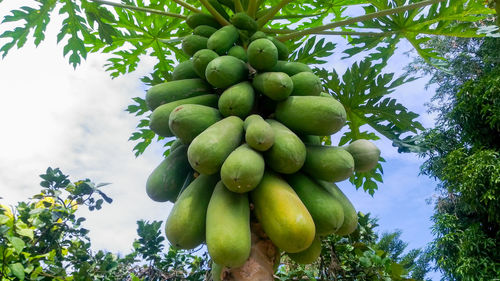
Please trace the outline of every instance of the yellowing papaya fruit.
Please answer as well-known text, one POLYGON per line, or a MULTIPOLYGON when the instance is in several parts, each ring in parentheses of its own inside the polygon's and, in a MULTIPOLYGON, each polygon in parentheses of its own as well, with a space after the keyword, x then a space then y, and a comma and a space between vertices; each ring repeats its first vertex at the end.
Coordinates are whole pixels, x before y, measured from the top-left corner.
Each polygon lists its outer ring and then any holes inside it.
POLYGON ((266 172, 258 186, 249 193, 254 204, 254 210, 258 220, 261 224, 264 231, 278 248, 289 253, 294 253, 302 251, 311 246, 315 236, 315 227, 314 222, 307 209, 293 190, 285 181, 275 174, 266 172))

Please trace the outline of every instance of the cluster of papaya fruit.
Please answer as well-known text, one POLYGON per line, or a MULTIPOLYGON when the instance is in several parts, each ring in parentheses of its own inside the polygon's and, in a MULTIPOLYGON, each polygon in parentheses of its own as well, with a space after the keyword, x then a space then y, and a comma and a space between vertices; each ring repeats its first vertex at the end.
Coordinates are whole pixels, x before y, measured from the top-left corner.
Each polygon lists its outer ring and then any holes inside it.
POLYGON ((354 171, 369 171, 378 164, 380 150, 368 140, 356 140, 345 148, 321 145, 321 136, 329 136, 339 131, 346 123, 346 112, 343 106, 329 94, 323 92, 321 81, 305 63, 287 61, 289 55, 286 45, 258 30, 256 21, 243 12, 232 15, 230 25, 221 26, 211 15, 199 13, 188 16, 187 23, 194 31, 182 40, 182 50, 192 58, 175 66, 172 80, 152 87, 146 94, 146 103, 151 110, 150 127, 157 135, 177 138, 171 147, 169 156, 153 171, 147 181, 147 194, 155 201, 170 201, 175 203, 166 223, 166 235, 171 244, 178 248, 192 249, 206 241, 210 256, 215 263, 227 267, 239 267, 248 259, 251 249, 251 220, 258 221, 271 241, 298 263, 311 263, 319 256, 321 248, 320 236, 331 234, 348 235, 357 228, 357 214, 350 201, 334 183, 350 177, 354 171))

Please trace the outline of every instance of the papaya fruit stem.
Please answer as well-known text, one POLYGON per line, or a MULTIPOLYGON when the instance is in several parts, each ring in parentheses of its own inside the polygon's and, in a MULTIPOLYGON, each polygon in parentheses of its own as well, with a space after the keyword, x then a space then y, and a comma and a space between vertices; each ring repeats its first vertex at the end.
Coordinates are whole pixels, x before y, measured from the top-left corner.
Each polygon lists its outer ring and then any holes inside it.
POLYGON ((226 25, 230 25, 230 24, 215 8, 206 0, 200 0, 200 1, 202 4, 219 23, 224 26, 226 25))
POLYGON ((262 27, 270 20, 285 6, 289 3, 293 1, 291 0, 282 0, 279 4, 271 8, 270 10, 257 20, 257 22, 260 29, 262 27))
POLYGON ((181 0, 172 0, 176 3, 180 5, 193 12, 198 13, 202 13, 202 11, 186 2, 185 2, 181 0))
MULTIPOLYGON (((389 9, 367 14, 362 16, 356 17, 351 18, 346 20, 336 22, 313 28, 303 30, 277 37, 277 39, 281 41, 285 41, 311 34, 315 34, 319 32, 355 23, 369 20, 390 15, 407 11, 416 9, 445 1, 446 0, 429 0, 425 1, 419 2, 413 4, 397 7, 398 8, 389 9)), ((268 16, 266 14, 264 17, 268 16)))
POLYGON ((172 17, 183 19, 186 19, 187 17, 183 15, 172 13, 154 9, 142 7, 139 7, 123 4, 113 2, 104 0, 90 0, 93 2, 104 5, 108 5, 132 10, 141 11, 149 13, 162 15, 172 17))
POLYGON ((254 19, 255 19, 257 9, 259 4, 259 0, 250 0, 249 3, 247 11, 247 14, 254 19))
POLYGON ((233 1, 235 8, 236 12, 244 12, 244 10, 240 0, 233 0, 233 1))

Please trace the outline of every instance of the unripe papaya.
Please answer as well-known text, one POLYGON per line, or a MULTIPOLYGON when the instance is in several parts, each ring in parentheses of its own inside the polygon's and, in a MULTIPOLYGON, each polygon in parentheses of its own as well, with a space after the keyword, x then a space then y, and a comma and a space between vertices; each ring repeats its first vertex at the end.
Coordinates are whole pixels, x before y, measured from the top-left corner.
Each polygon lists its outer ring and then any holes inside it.
POLYGON ((261 151, 265 151, 269 149, 274 143, 275 138, 275 134, 273 129, 261 116, 254 114, 246 118, 244 122, 245 136, 245 140, 248 145, 254 149, 261 151))
POLYGON ((223 116, 237 116, 243 119, 248 116, 252 109, 254 104, 254 90, 250 82, 246 81, 237 84, 225 90, 222 94, 219 99, 218 106, 219 110, 223 116))
POLYGON ((274 120, 268 119, 267 121, 273 129, 275 136, 275 140, 272 147, 264 153, 265 160, 267 165, 277 172, 285 174, 291 174, 297 172, 303 165, 306 158, 306 150, 305 146, 298 136, 296 135, 284 125, 274 120))
POLYGON ((240 145, 243 135, 243 121, 238 117, 234 116, 230 116, 214 124, 198 135, 190 144, 188 150, 188 158, 191 165, 195 170, 202 174, 213 174, 219 171, 223 163, 232 151, 240 145))
POLYGON ((278 51, 278 59, 280 60, 284 60, 286 61, 288 59, 289 53, 287 46, 276 38, 271 36, 268 36, 267 39, 269 39, 276 47, 278 51))
POLYGON ((246 13, 244 12, 241 12, 234 14, 231 19, 231 23, 236 27, 239 29, 246 30, 251 32, 255 32, 258 28, 258 25, 256 21, 246 13))
POLYGON ((339 147, 328 146, 308 145, 307 148, 307 154, 303 169, 303 170, 314 178, 331 182, 338 182, 349 178, 353 174, 354 168, 354 160, 350 153, 343 148, 339 147))
POLYGON ((206 49, 207 45, 208 39, 204 37, 196 35, 188 35, 182 39, 182 49, 187 55, 192 56, 198 51, 202 49, 206 49))
POLYGON ((181 142, 188 145, 194 138, 210 126, 222 119, 222 117, 217 109, 207 106, 195 104, 185 104, 176 107, 171 113, 169 117, 169 127, 171 132, 180 139, 181 142))
POLYGON ((227 88, 231 86, 247 79, 248 75, 248 69, 246 64, 242 61, 232 56, 222 56, 214 59, 207 65, 205 75, 208 82, 212 85, 217 88, 227 88))
POLYGON ((221 168, 221 179, 225 186, 232 192, 243 193, 247 192, 255 188, 262 178, 264 173, 265 165, 264 160, 261 154, 255 151, 246 144, 243 144, 233 151, 224 162, 221 168))
POLYGON ((299 62, 291 62, 280 60, 276 63, 276 65, 269 71, 276 72, 283 72, 291 76, 295 75, 302 72, 312 72, 311 68, 306 64, 299 62))
POLYGON ((176 101, 166 104, 160 106, 154 110, 150 117, 150 128, 157 134, 161 136, 168 137, 174 136, 174 133, 170 130, 169 123, 170 115, 175 108, 181 105, 190 104, 196 104, 208 106, 212 107, 216 107, 218 102, 218 95, 206 95, 189 98, 176 101))
POLYGON ((320 95, 321 97, 325 97, 332 98, 334 97, 330 94, 325 92, 321 92, 320 95))
POLYGON ((182 146, 182 142, 178 139, 176 139, 170 146, 170 152, 174 151, 176 149, 181 146, 182 146))
POLYGON ((172 73, 172 80, 180 80, 187 79, 198 78, 198 76, 194 69, 193 63, 191 60, 187 60, 178 64, 174 69, 172 73))
POLYGON ((214 33, 218 30, 217 29, 213 27, 206 25, 202 25, 195 27, 192 34, 202 36, 208 38, 214 33))
POLYGON ((193 66, 195 71, 200 78, 206 79, 205 74, 206 69, 208 64, 213 60, 218 57, 218 54, 212 50, 208 49, 204 49, 197 51, 193 56, 192 60, 193 62, 193 66))
POLYGON ((380 151, 372 142, 363 139, 359 139, 354 141, 348 145, 345 149, 351 154, 354 159, 355 164, 354 167, 355 171, 360 172, 367 172, 375 168, 378 163, 380 156, 380 151))
POLYGON ((343 208, 344 216, 344 220, 342 226, 337 230, 336 234, 343 236, 348 235, 355 231, 357 227, 358 223, 358 216, 356 211, 354 207, 350 201, 345 195, 338 187, 336 184, 318 180, 318 183, 322 185, 326 189, 340 202, 343 208))
POLYGON ((209 203, 207 211, 206 230, 206 242, 209 254, 213 261, 221 266, 236 267, 243 265, 250 255, 251 247, 250 216, 250 209, 247 194, 240 194, 229 191, 220 180, 216 186, 209 203))
POLYGON ((266 72, 256 75, 253 81, 253 85, 257 90, 271 99, 277 101, 285 100, 288 96, 289 97, 293 90, 293 82, 289 76, 285 73, 281 72, 266 72))
POLYGON ((192 29, 194 29, 199 26, 202 25, 207 25, 215 28, 219 28, 221 26, 219 22, 211 15, 203 13, 194 13, 190 15, 189 15, 186 20, 186 24, 192 29))
POLYGON ((160 105, 183 99, 189 98, 197 96, 211 94, 212 90, 211 86, 202 79, 185 79, 183 80, 173 81, 155 85, 148 90, 146 94, 146 104, 150 110, 154 110, 160 105))
POLYGON ((219 179, 218 175, 199 175, 195 180, 190 183, 177 199, 170 213, 166 222, 165 229, 166 237, 171 244, 177 248, 186 249, 193 249, 205 241, 206 217, 207 208, 214 188, 219 179))
POLYGON ((256 31, 250 38, 250 40, 251 42, 256 40, 259 39, 263 38, 267 38, 267 37, 266 33, 265 33, 261 31, 256 31))
POLYGON ((327 235, 335 233, 343 224, 344 216, 343 209, 339 201, 336 200, 326 189, 304 174, 299 172, 286 177, 287 181, 297 194, 306 207, 313 218, 316 229, 316 235, 327 235))
POLYGON ((298 96, 319 96, 323 89, 320 78, 314 74, 310 72, 302 72, 291 76, 293 83, 293 90, 291 95, 298 96))
POLYGON ((306 208, 292 188, 285 181, 275 174, 266 172, 258 186, 250 192, 251 198, 254 205, 254 210, 258 220, 261 224, 264 231, 275 245, 280 249, 287 252, 294 253, 302 251, 308 248, 312 243, 315 236, 315 226, 312 218, 306 208))
POLYGON ((294 131, 300 134, 304 134, 324 136, 330 135, 340 130, 344 125, 346 121, 346 112, 341 103, 334 99, 329 99, 317 96, 291 96, 279 103, 276 108, 276 119, 294 131))
POLYGON ((237 45, 230 48, 228 52, 228 55, 235 57, 245 62, 249 61, 248 60, 247 54, 245 49, 241 46, 237 45))
POLYGON ((250 65, 254 68, 259 71, 267 71, 274 67, 277 62, 278 58, 278 51, 275 45, 269 40, 265 38, 261 38, 251 42, 248 47, 247 51, 248 61, 250 65))
POLYGON ((191 170, 186 154, 187 150, 187 146, 181 146, 170 153, 153 171, 148 178, 146 184, 146 193, 153 201, 162 202, 169 201, 174 202, 178 195, 188 174, 191 170))
POLYGON ((301 135, 298 137, 300 137, 304 144, 309 145, 321 145, 321 137, 312 135, 301 135))
POLYGON ((290 258, 291 259, 297 263, 302 264, 310 264, 317 260, 321 253, 321 240, 319 236, 316 236, 312 243, 310 247, 309 246, 306 250, 296 253, 287 253, 287 254, 290 258))
POLYGON ((237 28, 232 25, 228 25, 221 28, 214 33, 210 36, 207 42, 207 47, 220 55, 224 55, 234 44, 238 40, 239 34, 237 28))

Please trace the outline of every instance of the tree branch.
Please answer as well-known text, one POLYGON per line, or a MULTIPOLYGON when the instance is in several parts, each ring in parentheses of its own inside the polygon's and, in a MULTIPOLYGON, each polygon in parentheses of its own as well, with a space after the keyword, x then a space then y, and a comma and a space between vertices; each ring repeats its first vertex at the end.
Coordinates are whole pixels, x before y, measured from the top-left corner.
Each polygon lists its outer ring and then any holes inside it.
POLYGON ((276 13, 277 13, 286 5, 293 0, 281 0, 281 2, 277 5, 273 7, 265 14, 260 18, 257 21, 259 27, 263 27, 266 23, 274 17, 276 13))
POLYGON ((202 13, 202 11, 186 2, 185 2, 181 0, 172 0, 176 3, 186 8, 187 9, 192 11, 193 12, 198 13, 202 13))
MULTIPOLYGON (((310 34, 313 34, 338 27, 343 26, 376 18, 383 17, 389 15, 419 8, 438 3, 445 1, 446 0, 428 0, 408 5, 395 8, 372 13, 357 17, 352 18, 313 28, 303 30, 292 33, 282 36, 277 37, 278 40, 284 41, 299 37, 310 34)), ((264 17, 268 15, 266 14, 264 17)))
POLYGON ((90 0, 93 2, 100 4, 107 5, 124 8, 127 9, 141 11, 154 14, 158 14, 166 16, 178 18, 182 19, 186 19, 187 17, 183 15, 172 13, 167 12, 159 10, 149 8, 139 7, 123 4, 113 2, 104 0, 90 0))
POLYGON ((216 10, 213 7, 207 0, 199 0, 214 17, 222 26, 229 25, 231 24, 216 10))
POLYGON ((240 0, 233 0, 233 1, 235 8, 236 12, 244 12, 244 9, 240 0))
POLYGON ((259 3, 259 0, 249 0, 248 9, 247 8, 247 13, 250 17, 255 18, 256 12, 258 8, 259 3))

